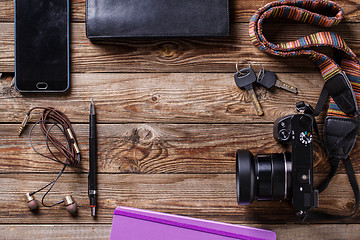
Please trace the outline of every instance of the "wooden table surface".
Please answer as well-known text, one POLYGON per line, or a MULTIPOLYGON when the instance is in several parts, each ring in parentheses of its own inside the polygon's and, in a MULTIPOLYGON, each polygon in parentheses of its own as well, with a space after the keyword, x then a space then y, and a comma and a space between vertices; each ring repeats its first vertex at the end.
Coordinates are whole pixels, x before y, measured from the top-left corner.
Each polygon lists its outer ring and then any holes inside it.
MULTIPOLYGON (((0 113, 0 239, 34 239, 77 238, 107 239, 110 234, 113 210, 120 205, 274 230, 280 239, 360 239, 360 216, 335 222, 325 220, 302 224, 296 219, 294 211, 287 202, 256 202, 249 206, 237 206, 235 183, 235 151, 240 148, 251 150, 254 154, 280 152, 286 150, 274 141, 272 135, 274 119, 294 113, 294 104, 302 100, 315 105, 322 87, 323 81, 318 70, 312 62, 304 57, 290 58, 273 57, 258 50, 251 44, 248 34, 248 22, 254 11, 269 1, 264 0, 242 1, 231 1, 231 36, 223 39, 179 39, 125 40, 114 43, 93 44, 85 36, 85 0, 72 0, 71 47, 71 89, 68 94, 38 94, 22 95, 14 90, 14 12, 12 0, 0 0, 0 113), (81 169, 68 168, 47 200, 55 201, 69 193, 76 199, 79 210, 78 218, 70 217, 62 205, 51 209, 41 208, 39 214, 33 215, 28 209, 24 200, 25 193, 36 190, 54 178, 60 166, 37 155, 30 148, 27 136, 29 126, 20 138, 16 132, 27 110, 35 106, 53 106, 65 112, 73 122, 82 153, 81 169), (277 89, 270 92, 262 88, 255 89, 266 115, 257 117, 246 92, 237 88, 233 80, 236 62, 245 59, 262 63, 267 69, 277 72, 279 79, 299 87, 298 95, 277 89), (91 96, 96 103, 98 120, 99 211, 97 219, 91 218, 87 193, 88 150, 88 118, 91 96)), ((320 195, 320 209, 332 213, 344 214, 350 212, 354 205, 353 195, 342 164, 339 173, 325 192, 320 195)), ((341 34, 354 52, 360 55, 360 1, 339 0, 346 13, 346 20, 333 30, 341 34)), ((272 22, 266 25, 266 36, 272 41, 292 40, 321 29, 300 24, 272 22)), ((319 144, 315 144, 315 164, 316 184, 324 178, 329 170, 328 161, 319 144)), ((360 175, 360 143, 352 151, 356 173, 360 175)), ((323 123, 324 114, 317 119, 323 123)))

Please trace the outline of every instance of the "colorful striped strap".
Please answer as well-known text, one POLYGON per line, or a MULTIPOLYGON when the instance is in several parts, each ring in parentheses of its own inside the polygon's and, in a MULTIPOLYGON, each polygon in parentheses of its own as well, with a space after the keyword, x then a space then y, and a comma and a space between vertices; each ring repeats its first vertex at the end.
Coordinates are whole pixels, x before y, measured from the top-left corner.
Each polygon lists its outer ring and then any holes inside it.
POLYGON ((330 95, 330 105, 328 111, 328 116, 325 120, 324 129, 324 144, 331 163, 331 172, 328 179, 318 188, 321 192, 328 186, 332 178, 336 173, 341 158, 345 165, 347 174, 355 196, 355 208, 351 215, 342 216, 317 212, 309 212, 305 217, 313 218, 340 219, 353 216, 356 214, 360 206, 360 193, 355 174, 350 161, 349 154, 355 143, 360 121, 358 106, 360 102, 360 64, 359 60, 353 52, 338 34, 331 32, 319 32, 299 39, 295 41, 277 44, 271 43, 263 36, 262 24, 265 18, 283 18, 310 24, 323 27, 329 27, 337 25, 344 18, 344 13, 340 6, 330 1, 316 0, 301 0, 297 1, 283 0, 270 3, 259 9, 251 19, 249 33, 253 44, 262 51, 275 55, 284 57, 291 56, 306 55, 318 66, 325 81, 324 87, 315 110, 315 115, 319 113, 328 95, 330 95), (338 61, 314 50, 319 47, 330 47, 336 49, 340 53, 338 61))
MULTIPOLYGON (((263 34, 262 24, 265 18, 283 18, 323 27, 329 27, 337 25, 343 19, 344 13, 340 6, 330 1, 316 0, 303 0, 297 1, 282 0, 270 3, 259 9, 251 19, 249 33, 253 44, 262 51, 275 55, 284 57, 291 56, 306 55, 318 66, 325 81, 325 82, 345 72, 351 84, 354 91, 358 106, 360 102, 360 64, 359 60, 351 49, 346 44, 344 40, 337 34, 333 32, 320 32, 301 38, 297 40, 284 43, 276 44, 267 41, 263 34), (330 47, 339 50, 341 59, 339 64, 333 59, 325 55, 314 50, 316 47, 330 47), (327 15, 319 14, 322 13, 327 15)), ((330 98, 330 105, 328 111, 328 116, 335 116, 348 118, 347 114, 344 113, 344 109, 339 107, 335 102, 333 98, 330 98)))

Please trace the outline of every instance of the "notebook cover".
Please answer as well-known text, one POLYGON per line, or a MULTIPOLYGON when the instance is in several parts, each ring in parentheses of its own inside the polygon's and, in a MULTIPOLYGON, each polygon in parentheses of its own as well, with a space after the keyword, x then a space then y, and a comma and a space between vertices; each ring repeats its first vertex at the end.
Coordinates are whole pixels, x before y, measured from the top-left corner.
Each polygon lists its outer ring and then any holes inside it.
POLYGON ((126 239, 127 240, 213 240, 228 240, 232 239, 255 240, 276 240, 276 234, 271 231, 248 227, 217 222, 186 217, 131 208, 121 206, 116 208, 114 214, 110 240, 126 239))
POLYGON ((217 37, 229 35, 229 4, 228 0, 86 0, 86 29, 87 37, 92 40, 99 40, 119 38, 139 37, 143 38, 154 37, 217 37))

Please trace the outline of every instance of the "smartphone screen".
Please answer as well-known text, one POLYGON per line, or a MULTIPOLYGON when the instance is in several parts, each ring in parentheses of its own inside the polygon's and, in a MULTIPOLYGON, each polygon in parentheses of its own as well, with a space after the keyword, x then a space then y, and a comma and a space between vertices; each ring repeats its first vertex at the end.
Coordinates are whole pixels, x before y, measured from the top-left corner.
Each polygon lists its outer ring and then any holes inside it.
POLYGON ((62 92, 67 90, 69 86, 69 12, 69 0, 15 0, 15 85, 17 90, 25 92, 62 92))

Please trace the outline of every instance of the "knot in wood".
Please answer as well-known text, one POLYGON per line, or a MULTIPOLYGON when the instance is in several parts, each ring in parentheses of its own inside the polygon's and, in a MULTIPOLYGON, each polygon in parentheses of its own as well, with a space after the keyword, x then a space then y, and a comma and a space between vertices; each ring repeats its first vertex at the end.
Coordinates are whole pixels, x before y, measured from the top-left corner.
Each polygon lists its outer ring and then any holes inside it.
POLYGON ((140 128, 139 130, 138 128, 138 132, 140 139, 142 139, 147 141, 152 139, 153 138, 153 134, 151 130, 149 129, 144 129, 140 128))
POLYGON ((346 207, 348 209, 353 209, 355 205, 356 204, 352 201, 348 201, 350 202, 347 202, 346 207))
POLYGON ((174 47, 169 44, 165 44, 167 45, 163 45, 162 48, 161 52, 163 56, 168 57, 172 57, 176 54, 175 51, 174 47))
POLYGON ((160 95, 153 95, 151 99, 153 102, 158 102, 160 98, 160 95))
POLYGON ((131 136, 131 140, 135 143, 148 143, 153 141, 155 137, 155 134, 152 128, 148 126, 140 126, 138 127, 133 129, 131 136))

